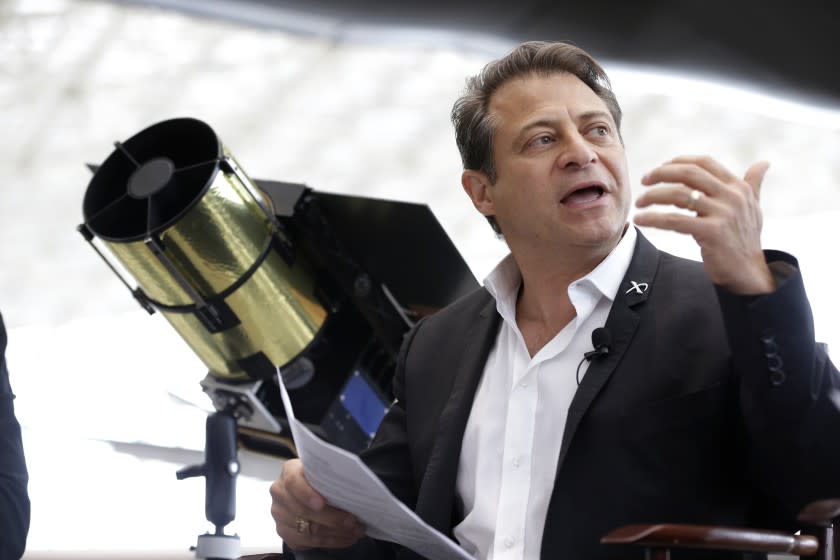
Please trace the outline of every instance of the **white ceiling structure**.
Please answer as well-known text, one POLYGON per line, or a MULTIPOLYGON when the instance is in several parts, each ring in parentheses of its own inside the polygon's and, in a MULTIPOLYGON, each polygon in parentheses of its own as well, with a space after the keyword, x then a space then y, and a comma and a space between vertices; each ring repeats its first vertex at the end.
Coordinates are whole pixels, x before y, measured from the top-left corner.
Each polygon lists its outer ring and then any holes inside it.
MULTIPOLYGON (((8 358, 30 471, 33 514, 27 558, 113 557, 117 550, 187 557, 196 535, 210 528, 203 516, 203 483, 197 480, 175 482, 174 469, 201 460, 204 410, 209 408, 198 386, 205 369, 160 316, 148 317, 74 229, 82 221, 81 203, 90 175, 83 164, 103 162, 117 142, 171 116, 192 116, 208 122, 252 177, 305 183, 317 190, 427 203, 480 280, 506 251, 460 190, 460 163, 447 115, 467 76, 513 45, 490 37, 457 37, 421 29, 386 29, 366 40, 346 41, 324 31, 296 33, 254 28, 162 10, 95 1, 47 0, 3 0, 0 6, 0 172, 6 178, 0 194, 0 307, 10 332, 8 358)), ((672 76, 604 61, 626 116, 623 131, 635 187, 646 170, 680 153, 709 153, 739 172, 760 158, 771 161, 762 196, 765 213, 764 245, 798 255, 814 311, 818 339, 840 348, 839 303, 836 288, 840 208, 840 107, 812 107, 740 85, 715 83, 710 77, 672 76)), ((240 478, 238 516, 230 528, 242 537, 246 550, 266 551, 279 546, 268 512, 268 484, 279 468, 279 461, 244 454, 245 474, 240 478)), ((663 249, 694 258, 700 256, 691 238, 646 231, 663 249)))

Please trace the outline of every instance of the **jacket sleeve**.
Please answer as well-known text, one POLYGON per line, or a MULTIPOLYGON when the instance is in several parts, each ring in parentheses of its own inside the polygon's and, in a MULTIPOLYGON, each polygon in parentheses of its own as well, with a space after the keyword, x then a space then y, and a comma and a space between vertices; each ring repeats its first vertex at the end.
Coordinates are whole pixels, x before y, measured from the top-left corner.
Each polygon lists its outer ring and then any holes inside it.
POLYGON ((733 366, 740 379, 740 405, 748 454, 747 472, 759 491, 767 498, 766 508, 777 510, 790 520, 805 505, 814 500, 840 497, 840 411, 835 403, 840 403, 840 373, 828 358, 825 346, 815 342, 813 319, 798 264, 794 258, 782 252, 766 251, 766 257, 776 277, 777 287, 773 293, 760 296, 738 296, 717 288, 732 355, 733 366))
POLYGON ((0 536, 0 558, 18 558, 22 556, 25 547, 30 521, 30 504, 27 492, 28 475, 25 463, 20 427, 15 417, 13 403, 14 396, 11 392, 5 358, 5 351, 7 339, 4 324, 0 315, 0 536))

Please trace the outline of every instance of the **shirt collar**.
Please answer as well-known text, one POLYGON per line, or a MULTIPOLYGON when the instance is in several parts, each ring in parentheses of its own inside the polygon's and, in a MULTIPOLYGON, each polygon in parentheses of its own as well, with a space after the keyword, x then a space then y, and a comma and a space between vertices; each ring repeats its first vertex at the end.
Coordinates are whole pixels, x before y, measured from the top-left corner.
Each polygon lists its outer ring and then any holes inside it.
POLYGON ((596 287, 602 295, 613 301, 630 264, 635 247, 637 235, 635 227, 630 225, 613 251, 593 270, 575 283, 590 283, 596 287))
MULTIPOLYGON (((585 276, 572 283, 593 286, 605 297, 613 301, 620 285, 628 269, 636 245, 637 233, 635 227, 629 225, 618 244, 598 266, 585 276)), ((515 325, 515 308, 519 290, 522 280, 521 273, 512 254, 507 254, 484 280, 484 286, 497 303, 497 309, 504 319, 515 325)))

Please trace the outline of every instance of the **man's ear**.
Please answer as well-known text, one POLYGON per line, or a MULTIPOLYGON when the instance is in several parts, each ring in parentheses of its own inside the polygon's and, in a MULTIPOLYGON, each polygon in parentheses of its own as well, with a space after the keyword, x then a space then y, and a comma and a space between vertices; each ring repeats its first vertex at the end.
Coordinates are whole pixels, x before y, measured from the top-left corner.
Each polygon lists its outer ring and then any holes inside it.
POLYGON ((462 185, 465 191, 472 201, 476 209, 485 216, 491 216, 495 215, 495 207, 492 199, 491 184, 485 173, 475 170, 464 170, 461 179, 462 185))

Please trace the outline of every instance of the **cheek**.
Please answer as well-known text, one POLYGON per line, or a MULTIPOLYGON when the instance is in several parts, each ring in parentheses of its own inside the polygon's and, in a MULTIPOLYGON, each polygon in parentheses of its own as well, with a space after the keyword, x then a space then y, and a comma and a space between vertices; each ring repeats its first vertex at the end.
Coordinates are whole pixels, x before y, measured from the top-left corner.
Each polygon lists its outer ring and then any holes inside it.
POLYGON ((629 198, 631 191, 629 177, 628 166, 623 157, 617 160, 614 159, 606 162, 608 170, 609 170, 615 181, 617 188, 624 198, 629 198))

